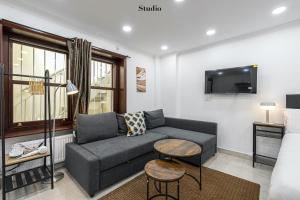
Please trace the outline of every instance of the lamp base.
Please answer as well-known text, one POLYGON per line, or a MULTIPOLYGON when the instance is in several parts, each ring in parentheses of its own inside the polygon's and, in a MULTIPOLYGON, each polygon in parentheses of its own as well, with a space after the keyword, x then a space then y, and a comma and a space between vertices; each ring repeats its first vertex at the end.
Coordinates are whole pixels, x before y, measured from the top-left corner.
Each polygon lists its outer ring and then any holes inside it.
POLYGON ((269 124, 270 123, 269 120, 269 110, 266 110, 266 123, 269 124))
MULTIPOLYGON (((63 179, 64 177, 64 173, 62 172, 55 172, 53 178, 53 182, 55 183, 63 179)), ((48 179, 42 182, 45 184, 51 184, 51 178, 48 179)))

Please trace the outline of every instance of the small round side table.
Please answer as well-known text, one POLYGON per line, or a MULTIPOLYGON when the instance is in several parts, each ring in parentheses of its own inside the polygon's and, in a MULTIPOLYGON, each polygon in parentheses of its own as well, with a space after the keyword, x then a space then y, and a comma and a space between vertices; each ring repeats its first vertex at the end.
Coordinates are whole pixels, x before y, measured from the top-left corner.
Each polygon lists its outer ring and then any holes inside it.
POLYGON ((179 200, 180 198, 180 179, 184 176, 185 172, 185 168, 181 165, 175 161, 169 160, 152 160, 147 163, 145 167, 145 171, 147 178, 147 200, 149 200, 153 199, 157 197, 165 197, 166 199, 170 198, 175 200, 179 200), (177 182, 177 198, 173 196, 168 193, 168 183, 170 183, 171 182, 177 182), (149 188, 150 178, 154 180, 154 186, 158 193, 158 194, 154 195, 150 197, 149 192, 149 188), (161 187, 161 183, 165 183, 165 193, 163 193, 161 187), (157 183, 159 183, 159 186, 157 186, 157 183))

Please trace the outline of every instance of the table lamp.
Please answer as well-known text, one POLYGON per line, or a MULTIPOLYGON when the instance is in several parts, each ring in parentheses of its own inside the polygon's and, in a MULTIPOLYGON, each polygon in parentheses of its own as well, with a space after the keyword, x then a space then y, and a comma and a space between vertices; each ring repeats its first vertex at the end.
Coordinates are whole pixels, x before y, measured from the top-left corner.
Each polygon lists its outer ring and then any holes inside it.
POLYGON ((265 110, 266 112, 266 123, 269 123, 269 111, 271 110, 275 110, 276 108, 276 103, 274 102, 261 102, 260 105, 261 109, 265 110))

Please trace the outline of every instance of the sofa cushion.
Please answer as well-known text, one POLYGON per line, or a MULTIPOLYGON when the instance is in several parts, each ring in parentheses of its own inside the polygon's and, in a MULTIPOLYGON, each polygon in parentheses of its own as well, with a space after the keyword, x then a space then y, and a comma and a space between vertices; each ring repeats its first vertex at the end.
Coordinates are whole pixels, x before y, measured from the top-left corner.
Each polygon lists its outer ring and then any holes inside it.
POLYGON ((137 157, 141 156, 154 150, 153 146, 156 141, 167 138, 167 136, 151 132, 147 132, 147 134, 134 137, 120 136, 104 140, 102 140, 82 145, 82 147, 86 149, 98 157, 100 165, 100 171, 106 170, 121 164, 137 157))
POLYGON ((145 121, 147 129, 151 129, 163 126, 165 125, 165 119, 162 108, 158 110, 150 111, 144 111, 145 121))
POLYGON ((217 139, 216 135, 207 134, 199 132, 191 131, 180 129, 169 127, 161 127, 153 129, 150 131, 166 135, 170 138, 182 139, 194 142, 202 146, 204 152, 210 148, 214 147, 216 145, 217 139))
POLYGON ((119 134, 124 135, 126 135, 128 131, 128 129, 124 116, 124 114, 117 114, 118 128, 118 130, 119 134))
POLYGON ((98 157, 101 172, 102 171, 118 165, 120 164, 128 161, 128 153, 123 141, 126 136, 119 136, 117 137, 111 138, 109 139, 96 141, 91 143, 89 143, 82 145, 81 146, 98 157))
POLYGON ((90 142, 98 140, 108 139, 109 138, 116 137, 118 134, 118 125, 116 115, 114 112, 109 112, 111 113, 106 113, 94 115, 80 114, 78 115, 77 122, 77 134, 76 132, 77 139, 77 143, 81 144, 90 142))
POLYGON ((128 147, 128 155, 129 159, 132 159, 144 154, 148 153, 154 150, 154 143, 159 140, 166 139, 169 137, 167 136, 162 134, 156 133, 149 131, 147 131, 145 135, 143 135, 135 137, 128 137, 126 140, 128 147))

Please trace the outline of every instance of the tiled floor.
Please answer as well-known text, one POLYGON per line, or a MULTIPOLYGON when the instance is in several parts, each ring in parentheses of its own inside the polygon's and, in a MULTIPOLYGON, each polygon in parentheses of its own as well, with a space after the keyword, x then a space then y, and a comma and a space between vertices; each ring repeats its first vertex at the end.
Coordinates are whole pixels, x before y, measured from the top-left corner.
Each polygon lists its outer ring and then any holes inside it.
MULTIPOLYGON (((261 189, 260 200, 266 200, 272 171, 271 167, 261 165, 257 164, 256 168, 252 168, 252 162, 249 160, 235 156, 223 153, 217 153, 216 156, 207 161, 204 166, 246 179, 250 181, 255 182, 261 185, 261 189)), ((15 192, 11 192, 8 196, 10 200, 15 199, 38 200, 54 200, 81 200, 90 199, 89 197, 77 183, 70 176, 65 169, 61 169, 61 171, 65 172, 65 178, 56 184, 54 190, 51 190, 48 185, 36 184, 19 190, 15 192)), ((92 199, 96 200, 123 184, 132 179, 139 174, 134 176, 99 193, 92 199)))

